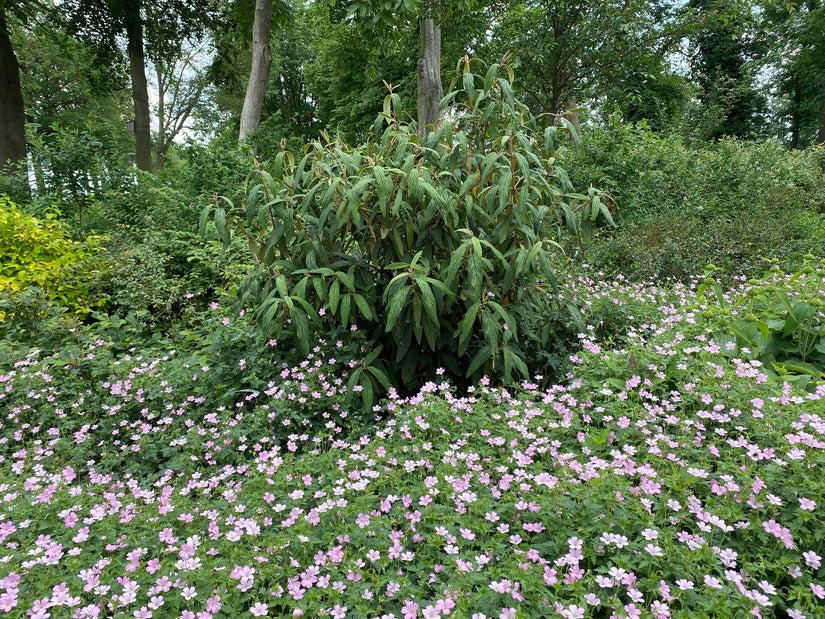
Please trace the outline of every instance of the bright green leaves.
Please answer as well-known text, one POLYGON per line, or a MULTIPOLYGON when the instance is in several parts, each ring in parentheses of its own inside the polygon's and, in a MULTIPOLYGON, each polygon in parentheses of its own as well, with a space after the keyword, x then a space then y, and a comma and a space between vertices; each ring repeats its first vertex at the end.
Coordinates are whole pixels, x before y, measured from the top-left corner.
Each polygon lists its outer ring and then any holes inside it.
POLYGON ((504 65, 491 66, 483 76, 472 74, 467 60, 456 83, 461 87, 444 100, 453 104, 445 123, 421 141, 414 129, 403 123, 399 97, 390 92, 375 126, 376 134, 356 149, 332 140, 307 146, 301 159, 279 152, 269 172, 262 165, 250 178, 243 218, 235 216, 233 205, 217 203, 202 221, 212 220, 224 243, 236 229, 246 236, 258 268, 239 288, 243 305, 255 307, 261 328, 305 351, 314 329, 323 334, 347 332, 353 325, 368 336, 368 355, 348 378, 367 404, 390 384, 410 390, 435 377, 437 368, 445 368, 459 386, 486 376, 511 381, 537 367, 529 350, 546 350, 553 336, 545 326, 546 290, 554 282, 549 257, 565 214, 574 233, 599 217, 610 219, 597 191, 574 195, 566 174, 557 166, 548 139, 562 128, 545 133, 511 93, 512 72, 504 65))
MULTIPOLYGON (((83 265, 90 266, 89 259, 100 237, 91 237, 83 244, 74 242, 58 224, 48 220, 44 221, 28 215, 6 197, 0 196, 0 294, 18 295, 30 287, 42 288, 50 298, 64 304, 77 313, 84 314, 90 311, 87 286, 82 284, 78 278, 71 275, 83 265)), ((0 323, 5 316, 0 311, 0 323)))

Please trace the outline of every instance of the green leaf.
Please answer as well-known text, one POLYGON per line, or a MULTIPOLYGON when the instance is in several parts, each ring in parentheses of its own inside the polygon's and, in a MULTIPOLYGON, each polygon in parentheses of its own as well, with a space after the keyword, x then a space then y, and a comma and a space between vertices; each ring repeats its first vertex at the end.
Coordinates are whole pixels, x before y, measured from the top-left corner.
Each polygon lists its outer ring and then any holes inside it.
POLYGON ((462 76, 464 92, 466 92, 468 99, 472 101, 474 93, 474 75, 468 71, 463 73, 463 78, 462 76))
POLYGON ((290 312, 290 317, 296 328, 297 341, 299 352, 304 356, 309 353, 310 343, 310 335, 307 315, 302 311, 295 309, 290 312))
POLYGON ((565 202, 561 202, 560 205, 563 211, 568 232, 572 235, 578 235, 579 228, 576 217, 569 205, 565 202))
POLYGON ((498 207, 501 211, 505 208, 509 200, 512 180, 512 174, 508 168, 502 173, 498 183, 498 200, 499 202, 498 207))
POLYGON ((472 330, 474 324, 481 306, 481 302, 478 301, 473 304, 469 308, 462 319, 456 332, 456 336, 458 339, 458 349, 459 355, 463 355, 466 350, 472 330))
POLYGON ((762 330, 768 328, 767 323, 762 323, 765 327, 761 327, 754 323, 738 319, 727 325, 730 332, 743 340, 745 344, 750 347, 756 347, 756 352, 764 350, 766 344, 766 340, 762 330))
POLYGON ((374 365, 369 365, 366 369, 366 371, 373 375, 385 391, 389 391, 392 386, 390 381, 388 377, 384 371, 380 368, 374 365))
POLYGON ((336 274, 337 278, 344 284, 349 291, 354 292, 356 291, 355 284, 353 279, 351 275, 347 273, 338 271, 336 274))
POLYGON ((364 366, 371 366, 372 362, 376 360, 380 354, 384 346, 379 345, 371 351, 364 359, 362 362, 364 366))
POLYGON ((202 209, 200 214, 198 228, 200 236, 205 236, 206 234, 208 223, 214 207, 209 205, 202 209))
MULTIPOLYGON (((454 287, 457 274, 463 263, 464 256, 471 247, 471 242, 469 237, 463 241, 459 247, 454 250, 451 254, 450 262, 446 272, 444 280, 448 287, 454 287)), ((469 230, 458 230, 461 232, 471 234, 469 230)))
POLYGON ((410 291, 409 287, 403 287, 395 294, 390 302, 387 317, 386 329, 391 332, 392 331, 406 304, 410 291))
POLYGON ((359 380, 361 375, 363 371, 363 367, 359 365, 355 369, 348 379, 347 383, 348 391, 352 391, 352 388, 359 384, 359 380))
MULTIPOLYGON (((519 354, 513 350, 510 345, 506 345, 503 349, 503 353, 505 364, 505 366, 513 367, 514 366, 519 375, 524 378, 528 378, 529 372, 527 366, 519 354)), ((510 376, 510 372, 505 369, 505 377, 509 380, 510 376)))
POLYGON ((593 222, 596 220, 602 209, 602 204, 600 199, 598 195, 594 195, 591 200, 590 214, 590 218, 593 222))
POLYGON ((330 288, 329 295, 329 304, 330 310, 334 315, 337 309, 340 298, 340 284, 338 280, 334 280, 330 288))
POLYGON ((416 282, 418 288, 421 293, 421 296, 425 312, 430 320, 434 325, 438 325, 438 316, 435 298, 430 287, 425 278, 419 278, 416 282))
POLYGON ((376 165, 373 169, 377 186, 378 186, 379 194, 387 198, 392 194, 393 184, 391 180, 387 175, 382 167, 376 165))
POLYGON ((220 239, 224 242, 227 246, 229 242, 229 232, 226 226, 226 214, 223 208, 216 208, 214 218, 215 227, 220 239))
POLYGON ((445 294, 450 297, 454 297, 455 294, 444 282, 428 277, 422 279, 445 294))
POLYGON ((282 275, 277 275, 275 282, 275 287, 284 297, 288 296, 288 291, 286 278, 282 275))
POLYGON ((367 320, 372 320, 373 316, 373 313, 363 296, 359 294, 355 294, 354 297, 355 302, 360 312, 362 317, 367 320))
POLYGON ((422 305, 421 298, 418 296, 414 296, 412 302, 413 307, 413 311, 414 325, 417 333, 421 332, 422 305))
POLYGON ((374 388, 372 379, 368 375, 364 374, 360 383, 362 387, 361 395, 365 410, 368 411, 372 409, 374 398, 374 388))
POLYGON ((264 329, 270 329, 273 321, 279 313, 281 309, 281 303, 280 299, 269 298, 264 301, 259 310, 261 313, 261 322, 264 329))
POLYGON ((414 200, 418 197, 420 181, 419 173, 417 168, 412 169, 407 178, 407 191, 410 198, 414 200))
POLYGON ((479 175, 478 171, 473 171, 473 173, 467 176, 467 177, 463 182, 458 192, 459 196, 463 195, 469 192, 478 180, 479 179, 479 175))
POLYGON ((782 361, 781 363, 773 363, 772 366, 778 373, 790 372, 808 375, 818 379, 825 378, 825 372, 810 364, 796 359, 782 361))
POLYGON ((811 315, 815 312, 815 309, 803 300, 792 305, 791 309, 789 311, 782 334, 785 337, 791 335, 798 327, 802 323, 811 315))
POLYGON ((473 377, 479 369, 492 358, 493 346, 487 345, 479 350, 474 357, 466 373, 466 377, 473 377))
POLYGON ((341 324, 346 326, 350 324, 350 319, 351 295, 343 295, 340 305, 340 314, 341 324))

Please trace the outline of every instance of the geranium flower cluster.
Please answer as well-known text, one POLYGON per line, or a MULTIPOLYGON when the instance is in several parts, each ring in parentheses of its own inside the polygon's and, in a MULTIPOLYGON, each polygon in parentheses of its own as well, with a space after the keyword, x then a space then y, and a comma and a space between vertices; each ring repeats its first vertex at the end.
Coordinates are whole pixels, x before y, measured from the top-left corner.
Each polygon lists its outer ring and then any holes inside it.
POLYGON ((11 616, 93 618, 111 617, 211 619, 225 616, 425 618, 463 616, 476 619, 550 616, 670 619, 712 615, 770 617, 777 610, 797 619, 825 616, 825 584, 821 542, 823 493, 817 470, 825 461, 825 383, 799 390, 740 349, 723 347, 702 321, 702 306, 690 285, 669 290, 613 282, 608 285, 579 280, 572 291, 584 305, 608 299, 651 309, 642 322, 634 318, 620 341, 598 339, 596 325, 581 335, 582 347, 563 382, 540 389, 538 380, 505 389, 484 382, 460 395, 447 383, 428 383, 412 398, 391 395, 376 412, 383 420, 361 431, 345 429, 348 412, 335 405, 342 385, 333 369, 334 345, 319 349, 304 367, 283 368, 283 381, 232 406, 208 410, 190 393, 167 390, 163 359, 132 355, 104 386, 65 396, 39 357, 29 357, 3 376, 0 496, 0 611, 11 616), (312 432, 288 410, 300 398, 316 402, 324 431, 312 432))

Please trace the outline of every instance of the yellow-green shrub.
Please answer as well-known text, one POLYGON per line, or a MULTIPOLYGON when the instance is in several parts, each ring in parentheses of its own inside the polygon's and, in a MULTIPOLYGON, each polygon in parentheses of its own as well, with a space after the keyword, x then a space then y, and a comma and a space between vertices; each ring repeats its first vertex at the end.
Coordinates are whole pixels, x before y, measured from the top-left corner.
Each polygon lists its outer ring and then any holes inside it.
POLYGON ((57 222, 41 220, 26 214, 14 203, 5 196, 0 196, 0 295, 7 294, 13 296, 33 286, 42 288, 50 298, 77 312, 89 311, 86 286, 77 274, 78 268, 87 261, 93 252, 95 239, 90 239, 83 243, 78 243, 68 238, 64 230, 57 222))

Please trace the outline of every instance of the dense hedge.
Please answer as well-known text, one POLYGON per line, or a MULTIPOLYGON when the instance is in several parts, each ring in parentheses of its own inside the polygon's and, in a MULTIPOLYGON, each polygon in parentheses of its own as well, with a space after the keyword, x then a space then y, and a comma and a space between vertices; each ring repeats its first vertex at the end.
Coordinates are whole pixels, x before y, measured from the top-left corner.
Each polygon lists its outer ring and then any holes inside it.
POLYGON ((687 147, 679 137, 653 133, 644 126, 632 127, 613 122, 608 128, 587 132, 582 151, 569 150, 562 161, 579 186, 593 184, 610 191, 617 206, 615 214, 619 229, 601 231, 596 244, 590 248, 589 262, 609 275, 623 274, 637 280, 674 278, 683 281, 702 273, 705 264, 712 263, 722 268, 728 283, 736 276, 752 277, 767 269, 769 259, 777 259, 792 268, 801 266, 804 254, 825 244, 825 151, 820 146, 803 151, 789 151, 776 142, 757 143, 728 140, 687 147))

